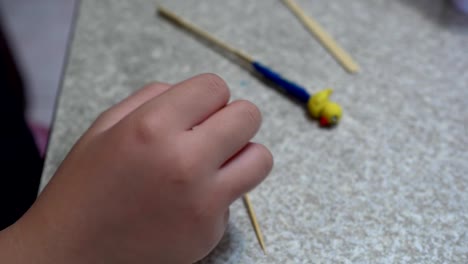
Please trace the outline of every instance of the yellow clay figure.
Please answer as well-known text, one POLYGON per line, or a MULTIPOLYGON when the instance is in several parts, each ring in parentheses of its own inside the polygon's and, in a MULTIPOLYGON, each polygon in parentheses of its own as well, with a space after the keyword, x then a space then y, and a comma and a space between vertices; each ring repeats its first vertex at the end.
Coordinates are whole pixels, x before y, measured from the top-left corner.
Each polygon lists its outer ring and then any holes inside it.
POLYGON ((341 118, 342 114, 342 110, 341 106, 334 102, 329 101, 329 98, 333 91, 332 89, 325 89, 311 96, 307 103, 307 107, 312 117, 318 119, 321 126, 332 126, 338 123, 341 118))

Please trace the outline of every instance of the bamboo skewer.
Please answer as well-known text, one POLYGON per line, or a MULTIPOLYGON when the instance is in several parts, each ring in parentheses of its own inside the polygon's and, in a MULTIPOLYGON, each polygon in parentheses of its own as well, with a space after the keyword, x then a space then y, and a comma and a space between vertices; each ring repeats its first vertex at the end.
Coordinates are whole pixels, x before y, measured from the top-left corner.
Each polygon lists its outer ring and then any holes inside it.
POLYGON ((321 27, 319 23, 315 21, 312 17, 307 15, 299 6, 295 0, 282 0, 285 4, 293 13, 304 25, 319 41, 335 58, 349 73, 356 73, 360 71, 360 67, 346 51, 338 45, 336 41, 321 27))
POLYGON ((253 209, 253 207, 249 197, 248 194, 245 194, 243 198, 249 215, 253 226, 259 243, 264 253, 266 253, 266 249, 262 233, 256 217, 256 215, 253 209))
POLYGON ((158 7, 159 14, 188 30, 222 48, 234 54, 246 62, 250 64, 250 63, 254 62, 253 58, 241 51, 214 37, 212 35, 205 31, 182 19, 175 14, 168 10, 162 7, 158 7))
POLYGON ((242 51, 233 47, 222 41, 216 38, 207 32, 186 21, 180 17, 165 8, 159 7, 159 14, 165 18, 203 39, 229 52, 237 57, 251 66, 253 70, 283 89, 280 89, 305 104, 307 104, 311 96, 306 89, 297 84, 286 79, 279 74, 268 67, 257 61, 242 51))

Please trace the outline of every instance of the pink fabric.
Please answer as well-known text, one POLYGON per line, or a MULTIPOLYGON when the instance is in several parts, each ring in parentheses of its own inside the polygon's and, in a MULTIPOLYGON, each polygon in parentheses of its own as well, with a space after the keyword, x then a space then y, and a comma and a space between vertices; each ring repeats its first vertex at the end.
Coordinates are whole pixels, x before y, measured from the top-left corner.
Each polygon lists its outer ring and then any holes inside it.
POLYGON ((33 123, 29 123, 29 126, 33 135, 41 156, 44 157, 47 145, 49 134, 49 129, 44 126, 37 124, 33 123))

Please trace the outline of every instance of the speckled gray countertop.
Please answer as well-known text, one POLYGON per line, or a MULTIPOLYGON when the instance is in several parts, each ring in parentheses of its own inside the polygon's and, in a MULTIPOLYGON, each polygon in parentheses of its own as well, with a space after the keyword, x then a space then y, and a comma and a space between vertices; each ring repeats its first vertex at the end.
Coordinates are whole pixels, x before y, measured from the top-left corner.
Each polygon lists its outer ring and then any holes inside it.
POLYGON ((264 125, 255 140, 267 145, 273 152, 276 162, 271 176, 250 194, 266 239, 268 256, 260 250, 243 204, 239 201, 233 205, 230 226, 221 244, 203 263, 468 263, 468 18, 456 13, 444 1, 428 0, 335 0, 299 1, 355 58, 362 66, 362 74, 350 75, 316 42, 280 1, 266 0, 217 1, 213 0, 168 0, 159 2, 230 43, 246 51, 299 83, 306 84, 311 92, 330 86, 335 88, 334 99, 344 105, 345 115, 340 126, 333 130, 323 130, 307 119, 304 110, 233 63, 184 32, 154 15, 155 3, 151 0, 83 0, 51 138, 42 185, 46 184, 72 145, 99 113, 146 83, 154 80, 174 82, 202 72, 216 72, 229 83, 234 98, 245 98, 259 105, 264 115, 264 125))

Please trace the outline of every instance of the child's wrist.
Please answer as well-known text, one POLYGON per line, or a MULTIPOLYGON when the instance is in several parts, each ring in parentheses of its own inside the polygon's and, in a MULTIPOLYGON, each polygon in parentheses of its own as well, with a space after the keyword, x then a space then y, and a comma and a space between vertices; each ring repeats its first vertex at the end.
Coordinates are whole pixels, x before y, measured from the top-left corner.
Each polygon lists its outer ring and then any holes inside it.
POLYGON ((35 263, 39 264, 60 263, 80 263, 76 258, 71 256, 70 251, 70 245, 65 241, 57 242, 60 240, 52 234, 52 229, 43 223, 37 216, 27 212, 21 219, 11 226, 0 232, 0 258, 3 262, 11 264, 23 264, 35 263))

